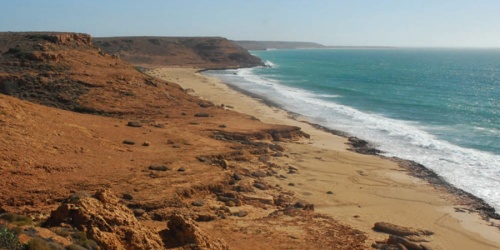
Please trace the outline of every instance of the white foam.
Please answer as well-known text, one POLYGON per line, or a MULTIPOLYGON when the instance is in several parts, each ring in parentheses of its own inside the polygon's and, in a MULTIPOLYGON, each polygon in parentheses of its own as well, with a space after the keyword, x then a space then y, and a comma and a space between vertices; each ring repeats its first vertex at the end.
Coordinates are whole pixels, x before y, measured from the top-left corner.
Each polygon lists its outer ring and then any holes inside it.
MULTIPOLYGON (((321 99, 321 97, 337 97, 313 93, 283 85, 278 81, 255 75, 252 69, 239 69, 236 74, 219 74, 215 75, 232 84, 284 106, 288 110, 307 116, 324 126, 340 130, 370 141, 374 144, 388 156, 394 156, 418 162, 431 169, 450 183, 485 200, 500 212, 500 156, 477 150, 460 147, 449 142, 440 140, 428 131, 433 131, 431 127, 425 127, 417 123, 392 119, 376 114, 365 113, 350 107, 321 99)), ((438 127, 434 130, 446 129, 438 127)))
POLYGON ((337 98, 341 97, 340 95, 326 94, 316 94, 317 97, 324 98, 337 98))
POLYGON ((482 131, 484 133, 492 135, 498 135, 500 134, 500 130, 493 128, 487 128, 476 126, 472 128, 477 131, 482 131))
POLYGON ((263 63, 268 67, 273 68, 277 67, 275 66, 277 65, 272 62, 268 60, 267 60, 263 63))

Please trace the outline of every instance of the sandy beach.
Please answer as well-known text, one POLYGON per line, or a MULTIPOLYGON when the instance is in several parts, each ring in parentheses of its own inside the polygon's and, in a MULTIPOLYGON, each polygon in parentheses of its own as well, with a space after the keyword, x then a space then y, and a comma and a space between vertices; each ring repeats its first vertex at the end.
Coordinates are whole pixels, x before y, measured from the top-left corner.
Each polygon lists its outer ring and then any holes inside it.
POLYGON ((148 71, 149 75, 180 84, 188 93, 235 111, 253 116, 266 123, 297 126, 310 135, 310 139, 280 143, 286 150, 286 157, 276 157, 271 160, 277 164, 292 166, 298 169, 297 174, 287 175, 287 179, 265 178, 268 182, 294 192, 296 196, 314 204, 316 212, 322 213, 367 233, 372 241, 387 239, 387 235, 371 230, 375 222, 384 222, 433 231, 434 235, 423 239, 433 249, 500 249, 500 230, 484 220, 476 213, 469 213, 456 208, 461 208, 453 195, 437 190, 425 181, 411 176, 395 162, 377 156, 363 155, 348 150, 347 139, 318 129, 307 123, 305 118, 295 116, 279 108, 266 105, 263 101, 246 95, 233 89, 217 79, 211 78, 197 72, 198 69, 188 68, 161 68, 148 71))

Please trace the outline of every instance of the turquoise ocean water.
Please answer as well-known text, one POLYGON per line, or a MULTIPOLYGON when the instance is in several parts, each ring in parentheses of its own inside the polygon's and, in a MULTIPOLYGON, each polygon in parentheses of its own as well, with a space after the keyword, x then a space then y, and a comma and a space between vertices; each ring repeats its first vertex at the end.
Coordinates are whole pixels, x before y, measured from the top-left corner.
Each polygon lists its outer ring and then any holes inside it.
POLYGON ((220 78, 228 84, 243 89, 277 104, 287 110, 307 116, 314 122, 329 128, 343 131, 371 142, 387 155, 415 161, 434 171, 452 184, 483 199, 500 212, 500 50, 473 49, 332 49, 328 50, 283 50, 251 51, 271 67, 217 71, 211 71, 206 74, 220 78))

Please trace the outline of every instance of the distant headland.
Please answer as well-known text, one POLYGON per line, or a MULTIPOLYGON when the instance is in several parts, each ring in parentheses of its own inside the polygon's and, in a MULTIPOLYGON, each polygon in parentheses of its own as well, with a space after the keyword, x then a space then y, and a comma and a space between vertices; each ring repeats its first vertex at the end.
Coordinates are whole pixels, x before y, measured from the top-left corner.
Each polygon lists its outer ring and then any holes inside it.
POLYGON ((244 40, 240 41, 233 41, 238 45, 247 50, 256 50, 279 49, 332 49, 336 48, 341 49, 381 49, 394 48, 396 47, 384 46, 329 46, 317 43, 311 42, 282 41, 249 41, 244 40))

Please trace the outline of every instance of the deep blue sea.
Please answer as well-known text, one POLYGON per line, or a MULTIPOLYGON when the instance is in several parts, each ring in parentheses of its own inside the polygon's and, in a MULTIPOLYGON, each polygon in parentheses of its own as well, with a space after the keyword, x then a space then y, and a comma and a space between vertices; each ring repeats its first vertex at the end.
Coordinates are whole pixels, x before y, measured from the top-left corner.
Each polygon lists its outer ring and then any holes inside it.
POLYGON ((330 128, 343 131, 371 142, 388 155, 416 161, 433 170, 452 184, 485 200, 500 212, 500 50, 476 49, 332 49, 328 50, 284 50, 250 51, 262 59, 269 67, 207 72, 207 74, 220 78, 225 82, 269 100, 288 110, 309 117, 311 121, 330 128))

